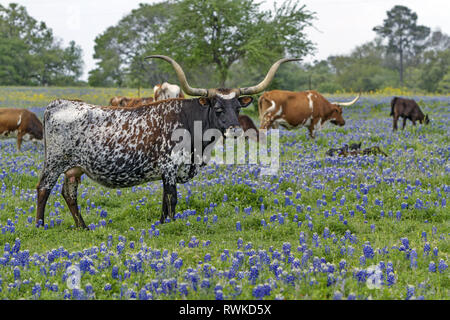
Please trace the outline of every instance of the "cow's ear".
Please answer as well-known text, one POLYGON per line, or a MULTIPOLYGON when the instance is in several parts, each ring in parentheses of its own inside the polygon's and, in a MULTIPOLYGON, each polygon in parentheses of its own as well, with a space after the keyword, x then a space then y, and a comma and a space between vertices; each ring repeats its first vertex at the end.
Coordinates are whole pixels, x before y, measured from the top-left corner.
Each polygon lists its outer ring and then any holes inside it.
POLYGON ((202 97, 198 99, 199 103, 203 106, 205 106, 205 107, 210 105, 210 102, 208 98, 202 97))
POLYGON ((241 107, 244 108, 248 106, 248 105, 252 103, 253 99, 251 96, 242 96, 244 97, 239 97, 238 99, 241 107))

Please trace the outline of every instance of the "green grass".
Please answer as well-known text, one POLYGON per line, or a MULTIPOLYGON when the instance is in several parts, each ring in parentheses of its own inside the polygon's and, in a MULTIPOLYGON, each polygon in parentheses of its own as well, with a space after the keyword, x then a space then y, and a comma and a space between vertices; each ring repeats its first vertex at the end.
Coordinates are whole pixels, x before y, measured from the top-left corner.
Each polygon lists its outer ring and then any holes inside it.
MULTIPOLYGON (((441 205, 442 198, 448 201, 449 161, 449 98, 442 102, 423 100, 433 120, 432 125, 412 127, 409 122, 404 132, 391 133, 392 121, 389 117, 389 103, 378 105, 367 114, 355 106, 343 112, 348 124, 343 127, 328 126, 312 141, 303 127, 280 135, 281 167, 278 176, 254 177, 246 166, 208 166, 191 182, 179 186, 177 213, 194 210, 197 214, 161 225, 156 224, 161 214, 162 189, 160 181, 150 182, 134 188, 121 189, 121 195, 86 178, 79 187, 78 203, 86 224, 99 224, 101 210, 107 210, 106 226, 87 231, 76 229, 71 215, 60 193, 62 176, 47 204, 45 223, 61 218, 61 224, 47 229, 36 228, 26 220, 35 216, 36 200, 35 189, 43 159, 43 147, 26 143, 22 152, 16 152, 14 139, 0 140, 0 184, 5 186, 0 193, 0 231, 6 227, 8 219, 15 224, 15 232, 0 232, 0 258, 5 242, 13 246, 16 239, 20 239, 22 249, 41 256, 42 261, 32 258, 28 267, 20 267, 21 281, 30 280, 19 287, 10 287, 14 283, 13 264, 0 265, 0 299, 32 299, 31 289, 37 282, 42 286, 40 299, 63 299, 64 291, 73 294, 62 279, 65 271, 61 266, 52 274, 48 273, 52 263, 46 260, 50 251, 62 247, 70 253, 82 252, 107 244, 109 234, 113 239, 112 246, 96 254, 96 258, 89 254, 97 271, 94 275, 85 272, 81 279, 82 288, 90 282, 98 299, 119 299, 122 285, 137 292, 153 280, 163 281, 174 278, 178 284, 187 282, 189 294, 186 298, 178 292, 163 294, 149 291, 154 299, 215 299, 215 285, 222 285, 224 297, 228 299, 254 299, 253 288, 264 283, 272 285, 272 291, 263 299, 332 299, 337 290, 346 298, 352 293, 359 299, 404 299, 407 285, 415 286, 415 296, 427 299, 448 299, 450 286, 448 269, 433 273, 428 271, 429 262, 442 260, 448 265, 450 223, 448 205, 441 205), (356 280, 353 272, 381 262, 392 262, 396 279, 395 285, 372 289, 356 280), (282 258, 278 263, 286 274, 295 276, 293 283, 287 283, 282 272, 278 275, 267 265, 262 266, 255 284, 249 280, 251 250, 244 247, 250 243, 257 256, 260 250, 280 252, 282 258), (332 160, 324 156, 329 147, 363 140, 363 147, 379 145, 390 157, 375 156, 332 160), (284 244, 290 242, 292 257, 301 261, 304 253, 298 250, 300 232, 304 233, 312 255, 305 266, 294 268, 282 254, 284 244), (161 254, 167 249, 167 258, 149 257, 143 260, 143 272, 130 272, 130 278, 123 279, 128 267, 125 262, 137 259, 138 253, 150 255, 157 249, 161 254), (319 271, 309 272, 314 257, 323 258, 335 267, 335 284, 327 285, 327 273, 319 271), (398 248, 405 236, 418 255, 416 268, 411 268, 410 261, 398 248), (340 254, 340 240, 348 231, 357 237, 356 244, 345 243, 355 249, 353 256, 340 254), (220 273, 231 269, 233 258, 241 252, 244 258, 232 283, 220 273), (362 266, 359 262, 366 240, 370 243, 376 254, 362 266), (206 278, 203 268, 206 262, 215 269, 208 288, 200 288, 200 282, 206 278), (438 248, 438 256, 423 254, 424 241, 420 235, 426 232, 431 249, 438 248), (167 261, 174 251, 184 262, 179 271, 167 261), (198 290, 194 290, 188 277, 189 268, 199 276, 198 290), (355 208, 363 203, 362 188, 369 188, 364 213, 355 208), (117 254, 118 236, 126 238, 124 253, 117 254), (112 279, 111 267, 118 265, 122 279, 112 279), (337 241, 322 237, 325 227, 335 234, 337 241), (45 282, 59 284, 57 293, 45 288, 45 282), (426 209, 414 208, 417 198, 428 204, 426 209), (194 235, 199 241, 198 247, 189 248, 188 243, 194 235), (346 259, 346 273, 339 273, 339 261, 346 259), (165 270, 155 271, 151 265, 158 262, 166 266, 165 270), (285 206, 285 192, 291 192, 292 205, 285 206), (311 239, 315 233, 320 237, 320 246, 316 248, 311 239), (102 269, 101 264, 108 255, 112 265, 102 269), (220 258, 226 248, 231 256, 224 262, 220 258), (324 197, 327 204, 318 208, 317 201, 324 197), (159 236, 148 234, 152 228, 159 229, 159 236), (113 286, 111 291, 102 290, 107 282, 113 286), (235 231, 238 220, 242 226, 242 231, 235 231), (204 262, 206 253, 211 254, 211 261, 204 262), (376 199, 383 201, 383 208, 375 204, 376 199), (240 286, 241 294, 235 295, 236 285, 240 286), (402 212, 401 220, 396 219, 396 211, 402 212), (343 195, 346 199, 344 205, 338 204, 343 195), (47 270, 47 276, 40 272, 43 265, 47 270), (279 216, 284 216, 284 224, 278 223, 279 216), (242 248, 236 247, 239 239, 243 242, 242 248), (388 249, 386 255, 376 250, 388 249), (388 168, 392 169, 390 174, 382 173, 388 168), (261 223, 262 218, 268 224, 265 228, 261 223), (185 241, 186 247, 179 246, 180 241, 185 241), (402 209, 402 203, 407 203, 409 207, 402 209), (262 203, 265 208, 264 212, 259 211, 262 203), (133 240, 136 248, 129 248, 133 240), (312 222, 312 230, 308 226, 308 221, 312 222), (390 177, 395 182, 385 182, 390 177), (296 199, 297 191, 302 197, 296 199), (189 203, 185 198, 190 193, 189 203), (251 207, 250 214, 244 211, 251 207)), ((0 92, 8 93, 1 106, 16 104, 22 106, 34 101, 33 106, 43 106, 54 98, 70 93, 71 97, 82 96, 87 102, 106 101, 112 90, 45 88, 0 88, 0 92)), ((80 264, 80 258, 59 257, 54 262, 80 264)))

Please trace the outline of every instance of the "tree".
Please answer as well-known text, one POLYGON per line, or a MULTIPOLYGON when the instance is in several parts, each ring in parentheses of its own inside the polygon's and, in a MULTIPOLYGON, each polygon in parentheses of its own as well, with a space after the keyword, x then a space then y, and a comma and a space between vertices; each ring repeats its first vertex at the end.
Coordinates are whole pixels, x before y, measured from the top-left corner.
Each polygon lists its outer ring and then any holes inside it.
POLYGON ((441 91, 444 87, 439 87, 440 82, 444 79, 450 68, 450 49, 443 51, 429 51, 424 53, 424 63, 420 67, 419 80, 419 84, 420 88, 424 89, 429 92, 441 91))
POLYGON ((81 48, 72 41, 67 48, 63 48, 61 42, 54 39, 51 29, 47 28, 44 22, 39 22, 27 14, 25 7, 12 3, 7 7, 0 6, 0 84, 7 85, 65 85, 74 84, 81 75, 82 69, 81 48))
POLYGON ((273 11, 260 11, 258 4, 251 0, 183 0, 177 2, 177 6, 168 28, 159 39, 158 51, 171 55, 188 70, 207 67, 209 72, 221 86, 225 86, 231 66, 239 61, 243 61, 247 65, 259 70, 259 75, 265 72, 264 67, 270 66, 274 60, 286 55, 300 57, 311 51, 312 45, 303 32, 304 28, 310 24, 313 14, 305 10, 305 7, 286 1, 279 7, 275 7, 273 11))
POLYGON ((383 20, 383 25, 374 27, 373 30, 380 36, 388 39, 387 51, 399 53, 399 66, 400 84, 403 85, 404 62, 405 58, 417 56, 422 52, 425 46, 424 40, 427 38, 431 29, 425 26, 417 25, 417 14, 413 12, 408 8, 400 5, 396 5, 391 10, 387 12, 387 18, 383 20))
POLYGON ((97 59, 97 67, 89 72, 89 84, 93 86, 129 86, 133 87, 148 86, 150 87, 164 79, 169 80, 167 74, 159 69, 154 64, 143 61, 145 56, 157 52, 155 46, 158 41, 157 36, 165 30, 173 13, 174 4, 169 2, 162 2, 153 5, 145 4, 140 4, 138 8, 133 10, 115 25, 110 27, 95 39, 94 58, 97 59))
POLYGON ((178 81, 169 64, 155 60, 144 60, 145 56, 156 53, 171 56, 182 65, 191 82, 199 86, 219 85, 224 86, 233 83, 236 79, 230 72, 232 66, 238 65, 247 70, 245 80, 254 81, 253 77, 260 81, 260 77, 275 60, 283 56, 301 56, 312 50, 312 44, 306 38, 302 31, 310 22, 312 15, 303 8, 288 1, 270 11, 259 11, 259 5, 250 0, 178 0, 163 2, 151 5, 142 5, 96 38, 95 53, 94 58, 98 59, 97 67, 90 72, 89 83, 93 85, 144 86, 152 86, 163 81, 178 81))

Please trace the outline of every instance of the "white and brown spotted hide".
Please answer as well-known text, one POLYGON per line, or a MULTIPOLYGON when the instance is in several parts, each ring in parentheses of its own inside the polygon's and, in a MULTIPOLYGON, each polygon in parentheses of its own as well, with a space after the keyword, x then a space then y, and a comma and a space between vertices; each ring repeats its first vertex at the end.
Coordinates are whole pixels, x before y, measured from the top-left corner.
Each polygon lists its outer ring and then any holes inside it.
POLYGON ((0 135, 4 135, 6 136, 13 135, 17 135, 17 149, 20 150, 23 139, 37 140, 41 140, 43 137, 43 126, 41 122, 36 115, 32 112, 26 109, 10 108, 0 108, 0 135))

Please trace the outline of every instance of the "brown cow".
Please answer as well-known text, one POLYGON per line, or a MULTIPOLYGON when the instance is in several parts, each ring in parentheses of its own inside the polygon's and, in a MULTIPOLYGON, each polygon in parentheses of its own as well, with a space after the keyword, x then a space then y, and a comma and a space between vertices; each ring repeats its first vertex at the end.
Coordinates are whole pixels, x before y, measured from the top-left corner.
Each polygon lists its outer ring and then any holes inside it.
POLYGON ((403 125, 402 129, 404 129, 406 124, 406 120, 409 119, 411 120, 414 126, 416 121, 427 124, 430 122, 428 115, 424 115, 417 103, 412 99, 407 99, 398 97, 394 97, 391 101, 391 111, 390 116, 393 116, 393 131, 397 130, 397 122, 399 117, 403 117, 403 125))
POLYGON ((331 103, 319 93, 313 90, 301 92, 296 92, 279 90, 267 91, 259 98, 258 105, 260 119, 261 125, 260 129, 267 129, 271 127, 277 128, 279 124, 287 129, 291 129, 300 126, 304 126, 308 127, 311 138, 314 138, 314 131, 322 128, 327 121, 342 126, 346 123, 342 116, 342 106, 349 106, 355 103, 359 99, 360 93, 353 101, 344 103, 341 102, 331 103))
POLYGON ((154 101, 153 97, 137 98, 132 98, 120 96, 117 96, 112 98, 111 97, 109 105, 111 106, 130 107, 135 107, 143 105, 150 103, 154 101))
POLYGON ((183 92, 178 85, 175 85, 164 82, 163 84, 159 84, 155 85, 153 89, 154 91, 154 100, 157 101, 173 98, 185 98, 183 92))
MULTIPOLYGON (((256 141, 259 141, 259 131, 250 117, 246 115, 239 115, 238 118, 238 120, 243 131, 245 132, 250 129, 251 129, 255 130, 256 136, 256 141)), ((253 137, 253 135, 248 136, 251 137, 253 137)))
POLYGON ((6 108, 0 108, 0 134, 7 136, 12 133, 17 133, 17 148, 20 152, 22 141, 22 139, 28 136, 32 139, 41 140, 43 137, 43 126, 41 122, 36 115, 32 112, 26 109, 6 108))

